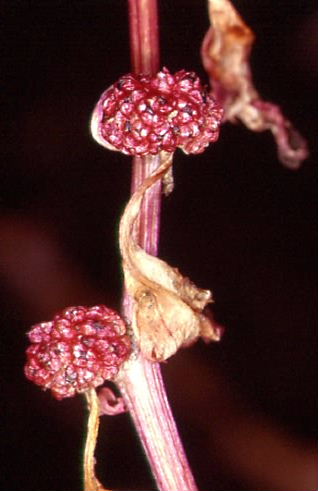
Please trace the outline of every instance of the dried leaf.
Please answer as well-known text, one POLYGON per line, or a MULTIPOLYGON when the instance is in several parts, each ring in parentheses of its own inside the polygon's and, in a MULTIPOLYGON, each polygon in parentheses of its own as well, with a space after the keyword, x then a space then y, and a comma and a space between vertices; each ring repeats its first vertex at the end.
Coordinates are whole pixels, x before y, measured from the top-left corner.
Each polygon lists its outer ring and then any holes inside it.
POLYGON ((278 148, 278 157, 285 166, 291 169, 297 169, 308 156, 308 151, 306 142, 287 119, 283 116, 279 107, 271 103, 263 101, 254 86, 249 61, 252 45, 254 41, 254 34, 244 22, 229 0, 208 0, 211 25, 203 41, 201 53, 204 66, 209 75, 211 84, 216 98, 225 110, 224 119, 233 122, 242 121, 251 131, 259 131, 270 130, 275 138, 278 148))
POLYGON ((94 454, 97 440, 99 425, 99 419, 100 407, 98 397, 94 388, 88 390, 85 394, 89 411, 89 416, 87 426, 87 432, 84 453, 84 459, 83 463, 84 467, 84 491, 111 491, 106 489, 105 489, 95 475, 95 459, 94 454))
POLYGON ((124 399, 115 395, 113 391, 110 387, 103 387, 98 391, 99 407, 99 416, 106 415, 116 415, 121 414, 127 411, 127 407, 126 407, 124 399))
POLYGON ((132 327, 142 352, 149 359, 159 361, 165 360, 176 352, 180 346, 186 345, 194 341, 202 333, 206 339, 220 340, 220 330, 201 313, 205 306, 212 301, 211 291, 197 288, 189 279, 182 276, 178 269, 172 267, 162 260, 148 254, 135 242, 134 225, 138 219, 143 198, 148 188, 169 173, 172 165, 172 154, 161 153, 162 163, 155 173, 147 179, 133 195, 130 200, 121 219, 119 236, 125 279, 125 283, 128 293, 135 299, 132 323, 132 327))

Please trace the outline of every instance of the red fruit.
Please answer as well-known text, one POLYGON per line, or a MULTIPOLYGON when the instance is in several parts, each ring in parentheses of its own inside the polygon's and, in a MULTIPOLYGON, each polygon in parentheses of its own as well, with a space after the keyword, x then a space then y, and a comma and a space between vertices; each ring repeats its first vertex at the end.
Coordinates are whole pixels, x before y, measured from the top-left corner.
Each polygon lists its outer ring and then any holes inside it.
POLYGON ((120 151, 130 155, 139 155, 156 154, 161 151, 174 152, 180 146, 185 153, 202 153, 208 144, 217 140, 223 112, 214 99, 201 84, 200 80, 194 72, 178 71, 173 75, 164 67, 163 70, 154 76, 128 74, 123 76, 113 85, 102 94, 93 114, 91 127, 94 138, 101 144, 107 148, 120 151))
POLYGON ((126 333, 126 327, 124 322, 116 312, 102 305, 98 305, 90 308, 81 306, 66 308, 55 316, 52 321, 38 324, 32 327, 28 334, 31 344, 27 349, 27 362, 25 366, 25 376, 38 385, 51 389, 53 394, 58 400, 100 385, 106 380, 113 379, 117 374, 121 365, 128 357, 131 351, 130 340, 126 333))

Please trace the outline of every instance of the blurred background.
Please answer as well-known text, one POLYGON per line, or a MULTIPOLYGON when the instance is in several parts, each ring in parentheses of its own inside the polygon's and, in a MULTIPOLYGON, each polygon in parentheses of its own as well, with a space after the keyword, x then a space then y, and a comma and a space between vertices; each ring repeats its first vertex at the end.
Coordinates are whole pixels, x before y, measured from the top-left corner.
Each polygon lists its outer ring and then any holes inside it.
MULTIPOLYGON (((315 386, 315 237, 317 125, 316 113, 317 5, 312 0, 234 2, 258 38, 252 56, 255 84, 263 98, 280 104, 286 115, 309 141, 311 156, 296 173, 280 166, 271 133, 254 134, 240 126, 224 125, 219 141, 200 156, 187 157, 178 151, 174 159, 175 191, 163 203, 160 255, 202 287, 212 289, 215 301, 213 313, 226 330, 222 343, 205 345, 201 342, 173 357, 162 367, 171 403, 199 488, 208 491, 307 491, 317 489, 315 452, 317 400, 315 386)), ((101 92, 130 69, 127 9, 126 0, 61 0, 51 1, 3 0, 0 4, 2 30, 1 53, 4 92, 1 128, 3 156, 0 173, 0 274, 2 390, 4 418, 2 489, 9 491, 79 491, 81 487, 81 457, 86 414, 82 396, 58 402, 23 377, 25 333, 33 323, 50 319, 53 313, 67 305, 105 303, 117 309, 120 302, 121 278, 117 238, 118 220, 130 193, 130 158, 100 148, 89 135, 89 116, 101 92)), ((105 486, 120 490, 155 490, 147 465, 128 415, 103 417, 97 453, 97 471, 105 486)), ((201 41, 209 25, 205 1, 160 0, 162 63, 173 72, 182 68, 195 71, 206 81, 199 54, 201 41)))

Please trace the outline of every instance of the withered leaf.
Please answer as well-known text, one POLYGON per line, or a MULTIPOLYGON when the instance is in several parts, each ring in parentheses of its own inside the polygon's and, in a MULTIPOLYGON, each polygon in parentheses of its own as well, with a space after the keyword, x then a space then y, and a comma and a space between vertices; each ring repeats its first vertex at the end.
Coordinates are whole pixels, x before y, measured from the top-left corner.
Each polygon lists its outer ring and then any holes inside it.
POLYGON ((208 0, 209 13, 211 22, 211 26, 204 37, 201 52, 203 64, 210 77, 210 82, 217 100, 224 108, 224 119, 233 122, 240 121, 248 128, 253 131, 259 131, 270 130, 275 138, 278 149, 278 157, 285 166, 291 169, 297 169, 308 156, 308 151, 306 142, 289 121, 285 118, 277 105, 263 101, 254 86, 252 76, 249 59, 254 37, 252 30, 247 26, 229 0, 208 0))
POLYGON ((162 260, 147 253, 135 242, 134 226, 138 218, 143 198, 147 190, 159 179, 168 173, 172 165, 172 154, 162 153, 160 166, 140 187, 132 196, 121 219, 119 235, 120 246, 123 262, 123 268, 127 290, 134 300, 132 327, 142 353, 150 360, 161 361, 165 360, 176 352, 180 346, 186 345, 192 342, 202 334, 206 340, 220 340, 220 329, 211 322, 202 312, 205 306, 212 301, 211 291, 198 288, 187 278, 182 276, 178 269, 172 267, 162 260))
POLYGON ((96 476, 95 471, 95 459, 94 454, 97 440, 99 425, 99 419, 100 407, 98 397, 94 388, 92 388, 85 392, 86 401, 88 406, 89 414, 87 425, 87 430, 83 461, 84 471, 84 491, 111 491, 106 489, 105 489, 96 476))

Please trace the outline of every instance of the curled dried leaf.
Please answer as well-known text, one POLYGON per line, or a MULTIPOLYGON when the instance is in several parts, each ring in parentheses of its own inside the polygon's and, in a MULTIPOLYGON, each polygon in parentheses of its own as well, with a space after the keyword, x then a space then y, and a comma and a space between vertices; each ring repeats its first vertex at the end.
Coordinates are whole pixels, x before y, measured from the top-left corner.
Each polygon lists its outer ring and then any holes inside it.
POLYGON ((160 361, 165 360, 175 353, 179 347, 190 344, 202 334, 206 340, 213 340, 218 341, 220 337, 220 331, 202 312, 205 306, 212 301, 211 291, 198 288, 187 278, 183 276, 177 269, 170 266, 162 260, 146 253, 136 242, 134 231, 135 224, 138 219, 143 198, 148 188, 169 173, 171 169, 173 154, 161 152, 161 165, 139 188, 132 196, 121 219, 119 235, 126 289, 134 300, 134 306, 132 322, 132 327, 142 352, 149 360, 160 361))
POLYGON ((277 105, 263 101, 254 86, 249 60, 254 37, 252 30, 247 26, 229 0, 209 0, 209 12, 211 25, 204 38, 201 51, 203 64, 210 77, 210 82, 217 100, 224 109, 224 119, 233 122, 240 121, 253 131, 259 131, 270 130, 275 138, 278 149, 278 156, 283 165, 291 169, 297 169, 308 156, 307 144, 303 137, 295 130, 290 121, 285 118, 277 105))
POLYGON ((111 388, 107 387, 103 387, 98 391, 99 407, 100 411, 99 414, 100 416, 105 415, 116 415, 121 414, 127 411, 127 409, 123 398, 115 395, 111 388))

